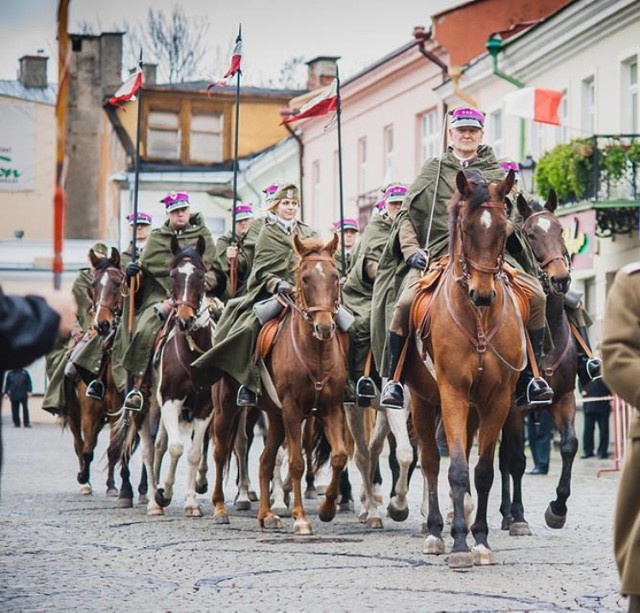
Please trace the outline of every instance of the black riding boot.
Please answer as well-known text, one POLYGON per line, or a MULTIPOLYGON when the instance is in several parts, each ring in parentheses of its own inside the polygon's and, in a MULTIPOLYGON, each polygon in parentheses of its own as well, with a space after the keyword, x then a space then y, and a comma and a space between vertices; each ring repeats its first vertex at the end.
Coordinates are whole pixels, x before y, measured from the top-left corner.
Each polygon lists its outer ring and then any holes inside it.
MULTIPOLYGON (((576 341, 576 346, 578 354, 578 377, 583 388, 593 380, 601 377, 601 360, 593 355, 590 359, 580 344, 576 341)), ((586 326, 577 327, 578 332, 588 347, 591 348, 589 340, 586 326)))
POLYGON ((255 393, 244 385, 241 385, 238 391, 237 398, 237 405, 242 407, 243 406, 257 406, 257 398, 255 393))
POLYGON ((397 382, 393 378, 398 365, 403 348, 406 341, 406 337, 389 331, 388 336, 389 366, 388 370, 389 378, 383 389, 380 400, 380 405, 386 408, 396 409, 400 409, 404 408, 404 396, 403 379, 401 376, 397 382))
POLYGON ((105 392, 104 384, 98 379, 94 379, 88 384, 85 392, 87 397, 98 400, 103 400, 105 392))
MULTIPOLYGON (((554 392, 544 378, 540 377, 536 378, 533 375, 532 365, 529 361, 521 374, 516 387, 516 402, 517 406, 533 407, 549 405, 552 403, 554 392)), ((544 328, 533 330, 529 330, 528 332, 537 366, 539 366, 543 347, 544 328)))

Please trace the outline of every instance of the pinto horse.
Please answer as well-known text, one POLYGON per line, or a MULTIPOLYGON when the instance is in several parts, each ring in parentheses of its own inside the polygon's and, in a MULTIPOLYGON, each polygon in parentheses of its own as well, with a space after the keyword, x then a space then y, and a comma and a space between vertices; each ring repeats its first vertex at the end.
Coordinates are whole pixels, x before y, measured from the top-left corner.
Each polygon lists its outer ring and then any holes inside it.
MULTIPOLYGON (((557 498, 550 503, 545 513, 546 524, 551 528, 562 528, 565 524, 567 512, 566 502, 569 496, 573 461, 578 448, 578 442, 575 431, 576 402, 574 393, 577 370, 577 352, 564 306, 564 296, 569 290, 571 279, 571 269, 562 233, 562 227, 554 213, 557 206, 557 195, 552 189, 543 208, 537 203, 529 204, 520 194, 517 199, 518 210, 523 219, 522 228, 524 236, 530 246, 537 261, 541 282, 547 296, 546 305, 546 315, 554 348, 543 357, 542 366, 545 375, 554 392, 554 398, 549 410, 561 435, 562 470, 556 491, 557 498)), ((508 529, 511 535, 527 535, 532 534, 524 516, 521 486, 526 460, 524 450, 523 423, 525 413, 514 406, 504 427, 500 455, 500 468, 502 476, 502 502, 500 510, 503 516, 503 529, 508 529), (513 500, 510 491, 510 479, 513 480, 513 500)))
POLYGON ((438 504, 438 478, 440 459, 436 443, 437 408, 440 404, 450 454, 449 479, 453 502, 453 519, 451 532, 454 542, 448 562, 453 569, 493 563, 493 556, 488 544, 487 503, 494 475, 493 463, 495 449, 501 429, 506 419, 517 380, 526 360, 524 328, 516 303, 503 271, 503 261, 508 222, 504 198, 513 185, 514 175, 511 171, 500 184, 470 181, 462 171, 456 177, 457 191, 449 204, 449 261, 432 296, 427 316, 430 324, 421 335, 422 352, 417 342, 409 341, 406 365, 406 382, 411 394, 413 424, 420 441, 422 466, 426 476, 428 505, 427 531, 424 554, 444 554, 443 521, 438 504), (468 459, 475 429, 479 429, 479 456, 474 479, 478 497, 475 521, 471 528, 476 543, 472 552, 467 543, 468 528, 465 513, 465 498, 470 490, 468 459), (428 355, 433 364, 428 367, 421 358, 428 355))

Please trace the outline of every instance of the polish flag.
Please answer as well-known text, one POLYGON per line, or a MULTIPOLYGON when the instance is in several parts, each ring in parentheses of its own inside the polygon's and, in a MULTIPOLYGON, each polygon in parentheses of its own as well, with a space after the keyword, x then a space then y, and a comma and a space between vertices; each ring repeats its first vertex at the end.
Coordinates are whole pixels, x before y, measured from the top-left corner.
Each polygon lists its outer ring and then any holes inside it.
POLYGON ((228 70, 223 76, 224 79, 228 78, 233 77, 236 73, 240 71, 240 67, 242 54, 242 40, 240 35, 238 35, 231 59, 231 64, 228 70))
POLYGON ((141 69, 139 69, 128 78, 108 101, 112 106, 119 107, 123 107, 122 103, 134 100, 136 94, 143 84, 143 74, 141 69))
POLYGON ((504 98, 506 113, 520 117, 531 119, 536 122, 557 125, 561 124, 557 111, 564 93, 561 91, 537 88, 522 88, 507 94, 504 98))
POLYGON ((305 118, 324 115, 337 110, 337 79, 334 79, 332 83, 325 90, 305 104, 300 108, 299 112, 284 119, 281 124, 293 122, 305 118))

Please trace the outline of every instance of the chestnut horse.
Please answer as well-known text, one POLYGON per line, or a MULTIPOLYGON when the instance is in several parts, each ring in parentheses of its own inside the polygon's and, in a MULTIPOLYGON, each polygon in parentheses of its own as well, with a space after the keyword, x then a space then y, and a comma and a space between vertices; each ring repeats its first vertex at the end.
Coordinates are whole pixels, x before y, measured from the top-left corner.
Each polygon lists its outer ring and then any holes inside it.
MULTIPOLYGON (((578 448, 578 442, 575 431, 576 402, 574 393, 577 370, 577 349, 573 340, 564 304, 564 295, 569 291, 571 280, 571 268, 562 233, 563 228, 554 213, 557 206, 557 197, 552 189, 544 208, 537 203, 529 205, 520 194, 517 200, 518 210, 523 220, 522 227, 523 233, 537 260, 541 282, 547 296, 546 305, 546 315, 554 348, 545 355, 542 364, 545 376, 554 391, 554 398, 549 410, 561 435, 562 470, 556 491, 557 498, 550 503, 545 513, 546 524, 551 528, 562 528, 565 524, 567 512, 566 502, 569 496, 573 461, 578 448)), ((502 476, 502 502, 500 510, 503 516, 503 529, 509 529, 511 535, 530 535, 530 530, 524 516, 521 487, 526 460, 524 450, 523 423, 525 413, 514 406, 504 427, 500 453, 500 468, 502 476), (513 500, 510 491, 510 479, 513 479, 513 500)))
POLYGON ((444 554, 442 535, 443 522, 438 503, 438 478, 440 459, 436 443, 437 408, 440 404, 450 455, 449 480, 453 501, 453 518, 451 532, 454 542, 448 563, 453 569, 493 563, 493 556, 488 544, 487 503, 494 475, 493 465, 495 449, 501 429, 507 417, 516 383, 526 361, 524 328, 514 297, 503 272, 503 261, 508 222, 504 199, 514 183, 513 171, 500 184, 471 183, 462 171, 456 177, 457 191, 449 204, 449 262, 432 297, 428 313, 430 324, 421 344, 434 364, 428 368, 422 360, 418 343, 409 342, 406 366, 406 382, 411 394, 413 424, 421 445, 421 460, 428 486, 425 495, 428 499, 427 536, 423 553, 444 554), (476 543, 472 552, 467 543, 468 526, 465 516, 465 498, 470 489, 468 458, 474 431, 479 428, 479 456, 474 479, 478 497, 475 521, 471 528, 476 543))

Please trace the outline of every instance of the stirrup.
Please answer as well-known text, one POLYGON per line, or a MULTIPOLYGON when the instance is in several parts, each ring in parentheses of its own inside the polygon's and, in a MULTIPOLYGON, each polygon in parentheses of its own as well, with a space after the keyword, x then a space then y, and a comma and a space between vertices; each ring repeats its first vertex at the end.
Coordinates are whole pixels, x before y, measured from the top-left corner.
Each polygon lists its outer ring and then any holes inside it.
POLYGON ((85 395, 90 398, 97 400, 103 400, 105 393, 105 388, 103 382, 98 379, 93 379, 88 385, 86 389, 85 395))
POLYGON ((372 400, 376 395, 376 389, 374 381, 369 377, 362 376, 358 380, 356 384, 356 395, 358 400, 363 399, 372 400))
POLYGON ((602 372, 601 374, 602 366, 602 360, 597 357, 592 357, 587 360, 585 367, 586 372, 591 381, 593 381, 602 377, 602 372))
POLYGON ((383 389, 380 400, 380 406, 389 409, 404 409, 404 388, 401 382, 390 380, 388 380, 383 389))
POLYGON ((123 404, 123 409, 136 412, 141 412, 144 408, 144 397, 142 393, 139 389, 134 387, 125 397, 123 404))
POLYGON ((532 400, 531 397, 532 388, 536 385, 540 385, 540 381, 544 383, 546 387, 550 388, 547 382, 543 378, 539 377, 537 378, 533 378, 528 382, 526 390, 526 405, 532 407, 545 406, 549 406, 552 404, 554 395, 552 389, 551 394, 547 394, 548 397, 544 397, 537 400, 532 400))
POLYGON ((257 398, 255 393, 242 384, 238 390, 236 401, 237 406, 242 407, 248 407, 257 405, 257 398))

